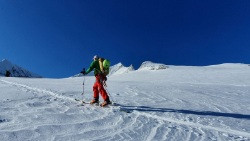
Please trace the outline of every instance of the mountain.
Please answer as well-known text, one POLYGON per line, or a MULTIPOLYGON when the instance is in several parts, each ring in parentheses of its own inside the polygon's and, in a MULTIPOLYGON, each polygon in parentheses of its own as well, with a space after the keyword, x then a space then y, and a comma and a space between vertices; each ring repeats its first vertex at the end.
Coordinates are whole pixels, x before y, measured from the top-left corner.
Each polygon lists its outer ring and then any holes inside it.
MULTIPOLYGON (((132 72, 130 71, 135 71, 135 70, 132 64, 128 67, 124 66, 121 62, 117 64, 110 67, 110 71, 109 76, 113 75, 117 75, 132 72)), ((168 67, 167 65, 159 63, 155 63, 150 61, 146 61, 142 63, 138 70, 160 70, 167 69, 168 67)), ((79 77, 83 76, 83 75, 79 73, 80 74, 77 74, 71 77, 79 77)), ((95 75, 93 73, 89 74, 91 76, 95 75)))
POLYGON ((115 75, 127 73, 135 70, 133 66, 133 65, 128 66, 130 67, 126 67, 121 63, 119 63, 115 65, 110 67, 110 71, 109 75, 112 76, 110 75, 115 75))
POLYGON ((0 75, 5 76, 5 74, 7 70, 11 73, 11 77, 22 77, 37 78, 41 78, 41 76, 31 72, 21 67, 11 63, 11 62, 5 59, 3 59, 0 63, 0 75))
POLYGON ((167 65, 158 63, 154 63, 150 61, 146 61, 142 63, 138 70, 159 70, 166 69, 169 67, 167 65))

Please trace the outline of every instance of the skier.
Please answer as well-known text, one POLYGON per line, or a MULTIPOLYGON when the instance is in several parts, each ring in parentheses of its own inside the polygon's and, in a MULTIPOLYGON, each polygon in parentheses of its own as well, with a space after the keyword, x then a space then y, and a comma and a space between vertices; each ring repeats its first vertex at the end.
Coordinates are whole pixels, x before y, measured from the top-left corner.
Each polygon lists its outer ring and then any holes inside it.
POLYGON ((10 77, 11 75, 10 71, 6 70, 6 74, 5 75, 6 77, 10 77))
POLYGON ((93 59, 93 61, 90 66, 87 70, 86 72, 85 69, 81 72, 83 75, 87 75, 89 73, 94 69, 94 74, 96 78, 96 80, 93 86, 93 100, 89 103, 92 104, 99 103, 99 93, 100 93, 104 101, 100 106, 104 107, 105 106, 109 104, 111 104, 109 97, 105 89, 104 90, 104 85, 106 85, 107 78, 106 76, 109 72, 109 65, 110 65, 109 61, 102 58, 99 58, 96 54, 93 59))

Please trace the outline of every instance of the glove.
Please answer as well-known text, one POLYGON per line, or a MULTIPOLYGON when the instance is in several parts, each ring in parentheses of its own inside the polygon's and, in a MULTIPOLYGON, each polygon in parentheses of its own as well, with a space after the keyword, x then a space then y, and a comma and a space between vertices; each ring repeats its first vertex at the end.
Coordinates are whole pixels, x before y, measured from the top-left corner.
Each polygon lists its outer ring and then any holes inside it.
POLYGON ((107 77, 105 75, 103 79, 105 80, 103 81, 107 81, 107 77))
POLYGON ((82 73, 84 76, 86 72, 84 67, 83 70, 79 73, 82 73))

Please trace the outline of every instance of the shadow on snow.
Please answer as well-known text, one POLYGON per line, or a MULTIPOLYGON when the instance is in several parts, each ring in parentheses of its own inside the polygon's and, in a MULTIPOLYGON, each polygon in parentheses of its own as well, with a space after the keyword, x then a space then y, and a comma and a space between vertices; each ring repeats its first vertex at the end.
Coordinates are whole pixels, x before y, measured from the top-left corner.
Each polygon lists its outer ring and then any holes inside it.
POLYGON ((235 113, 225 113, 209 111, 200 111, 186 110, 182 110, 167 108, 156 108, 144 106, 132 106, 118 105, 120 106, 120 110, 125 112, 130 113, 134 111, 151 112, 171 112, 175 113, 190 114, 196 115, 209 116, 213 116, 228 117, 240 119, 245 119, 250 120, 250 115, 247 115, 235 113))

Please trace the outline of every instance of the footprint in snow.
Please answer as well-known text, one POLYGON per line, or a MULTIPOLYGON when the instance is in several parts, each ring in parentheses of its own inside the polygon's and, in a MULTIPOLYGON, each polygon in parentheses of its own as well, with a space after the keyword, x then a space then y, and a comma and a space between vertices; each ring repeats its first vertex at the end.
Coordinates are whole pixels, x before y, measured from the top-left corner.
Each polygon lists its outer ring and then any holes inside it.
POLYGON ((5 122, 9 122, 10 120, 4 117, 0 117, 0 124, 5 122))
POLYGON ((26 105, 29 107, 40 107, 46 105, 44 103, 40 102, 36 102, 32 103, 27 103, 26 105))
POLYGON ((0 123, 5 122, 9 121, 6 119, 0 119, 0 123))

